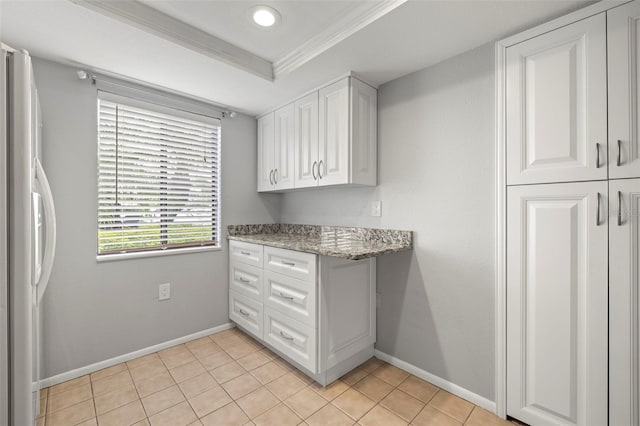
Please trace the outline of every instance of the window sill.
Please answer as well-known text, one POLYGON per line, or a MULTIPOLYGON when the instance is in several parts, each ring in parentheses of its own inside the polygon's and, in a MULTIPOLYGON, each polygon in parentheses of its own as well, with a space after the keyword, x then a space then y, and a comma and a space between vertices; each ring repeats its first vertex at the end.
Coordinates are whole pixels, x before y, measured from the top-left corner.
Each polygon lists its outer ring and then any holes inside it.
POLYGON ((115 261, 163 256, 167 256, 210 251, 222 251, 222 246, 198 246, 196 247, 191 247, 161 250, 137 252, 108 254, 96 256, 96 261, 99 263, 115 261))

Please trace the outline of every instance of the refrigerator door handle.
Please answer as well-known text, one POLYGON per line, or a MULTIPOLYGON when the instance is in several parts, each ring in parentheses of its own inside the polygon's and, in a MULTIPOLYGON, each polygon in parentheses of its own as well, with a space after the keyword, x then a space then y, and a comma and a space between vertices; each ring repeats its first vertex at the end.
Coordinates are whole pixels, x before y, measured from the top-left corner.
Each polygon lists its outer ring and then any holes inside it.
POLYGON ((36 288, 37 294, 37 304, 39 305, 49 281, 51 273, 55 254, 56 238, 56 217, 52 194, 50 186, 40 160, 36 158, 36 184, 38 185, 43 201, 44 220, 46 225, 46 237, 42 265, 42 271, 36 288))

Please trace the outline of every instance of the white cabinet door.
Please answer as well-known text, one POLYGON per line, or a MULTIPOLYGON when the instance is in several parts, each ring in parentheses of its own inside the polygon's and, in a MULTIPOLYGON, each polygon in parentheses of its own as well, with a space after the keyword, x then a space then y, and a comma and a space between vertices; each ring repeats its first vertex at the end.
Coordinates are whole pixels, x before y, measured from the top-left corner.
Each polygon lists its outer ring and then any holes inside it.
POLYGON ((319 160, 318 169, 319 185, 349 184, 349 174, 350 152, 349 123, 350 119, 349 108, 350 103, 349 94, 349 77, 319 90, 319 160))
POLYGON ((318 185, 318 107, 318 92, 315 92, 302 98, 294 103, 295 115, 295 169, 294 188, 298 188, 316 186, 318 185))
POLYGON ((610 426, 625 425, 639 426, 640 422, 640 309, 640 278, 640 179, 610 181, 609 185, 611 220, 609 226, 609 309, 610 357, 609 361, 610 383, 609 397, 610 411, 610 426))
POLYGON ((351 107, 350 116, 351 140, 350 183, 375 186, 377 182, 377 90, 356 78, 351 78, 351 107))
POLYGON ((640 125, 639 121, 640 107, 640 83, 639 79, 640 67, 640 35, 638 24, 640 17, 640 2, 635 1, 613 9, 607 13, 608 59, 609 99, 609 178, 619 178, 640 177, 640 144, 639 137, 640 125))
POLYGON ((294 144, 295 129, 294 110, 294 104, 292 103, 274 112, 275 127, 274 156, 275 161, 274 166, 274 177, 275 188, 279 190, 286 189, 290 189, 294 187, 294 159, 295 155, 294 144))
POLYGON ((587 182, 509 187, 507 194, 507 414, 531 425, 607 425, 607 298, 607 182, 587 182))
POLYGON ((607 179, 607 126, 606 19, 603 13, 541 35, 507 48, 506 95, 507 185, 537 183, 578 181, 607 179))
POLYGON ((275 167, 274 166, 274 113, 270 113, 258 119, 257 126, 258 135, 257 139, 258 151, 258 173, 257 180, 258 192, 274 190, 273 175, 275 167))

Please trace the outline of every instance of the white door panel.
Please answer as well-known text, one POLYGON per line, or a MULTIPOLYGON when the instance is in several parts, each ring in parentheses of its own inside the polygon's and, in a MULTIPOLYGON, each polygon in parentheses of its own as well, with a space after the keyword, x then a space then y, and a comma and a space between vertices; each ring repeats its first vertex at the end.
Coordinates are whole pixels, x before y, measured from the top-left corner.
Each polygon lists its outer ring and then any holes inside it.
POLYGON ((607 179, 607 160, 606 21, 603 13, 525 41, 507 49, 507 185, 533 183, 560 182, 607 179))
POLYGON ((298 188, 316 186, 318 185, 318 127, 318 92, 314 92, 295 102, 295 172, 294 187, 298 188))
POLYGON ((274 186, 273 175, 275 167, 274 142, 274 113, 271 113, 258 119, 257 127, 258 135, 258 184, 258 192, 274 190, 274 186))
POLYGON ((510 187, 507 193, 507 390, 507 414, 532 425, 564 424, 569 425, 606 425, 607 418, 607 182, 591 182, 510 187))
POLYGON ((295 156, 294 141, 295 134, 294 111, 294 104, 290 104, 276 111, 274 116, 275 122, 275 136, 274 147, 275 151, 274 156, 275 161, 274 166, 274 176, 275 188, 279 190, 286 189, 290 189, 294 187, 294 160, 295 156))
POLYGON ((350 151, 349 140, 349 107, 350 103, 349 94, 349 79, 347 78, 319 90, 319 163, 318 167, 319 173, 319 185, 325 185, 342 184, 349 183, 349 155, 350 151))

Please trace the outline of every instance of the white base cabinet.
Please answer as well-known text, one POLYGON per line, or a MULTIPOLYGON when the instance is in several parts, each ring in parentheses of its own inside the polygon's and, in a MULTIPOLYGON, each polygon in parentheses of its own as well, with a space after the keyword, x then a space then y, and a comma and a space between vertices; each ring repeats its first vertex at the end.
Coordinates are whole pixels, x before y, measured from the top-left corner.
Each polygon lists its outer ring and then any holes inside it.
POLYGON ((230 317, 237 325, 296 366, 320 384, 327 385, 366 360, 373 356, 376 337, 375 299, 376 295, 375 269, 376 261, 372 258, 355 261, 306 253, 235 241, 230 241, 229 285, 230 317))

